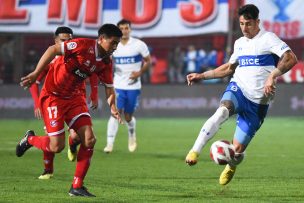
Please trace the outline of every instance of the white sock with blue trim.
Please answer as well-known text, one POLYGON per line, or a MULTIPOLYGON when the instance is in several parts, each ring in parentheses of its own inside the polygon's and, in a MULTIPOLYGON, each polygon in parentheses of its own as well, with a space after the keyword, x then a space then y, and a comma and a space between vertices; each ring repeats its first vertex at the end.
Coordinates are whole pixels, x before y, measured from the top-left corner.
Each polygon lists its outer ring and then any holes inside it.
POLYGON ((134 116, 133 116, 130 122, 127 122, 128 134, 129 137, 136 137, 136 131, 135 133, 136 129, 136 120, 134 116))
POLYGON ((109 120, 108 119, 107 130, 107 146, 113 146, 118 130, 118 120, 112 116, 111 116, 109 120))
POLYGON ((216 133, 219 129, 220 125, 229 118, 229 111, 226 107, 222 106, 217 109, 217 110, 214 114, 214 115, 209 118, 205 123, 201 129, 201 130, 198 136, 192 149, 192 151, 199 153, 200 153, 202 149, 206 144, 216 133))

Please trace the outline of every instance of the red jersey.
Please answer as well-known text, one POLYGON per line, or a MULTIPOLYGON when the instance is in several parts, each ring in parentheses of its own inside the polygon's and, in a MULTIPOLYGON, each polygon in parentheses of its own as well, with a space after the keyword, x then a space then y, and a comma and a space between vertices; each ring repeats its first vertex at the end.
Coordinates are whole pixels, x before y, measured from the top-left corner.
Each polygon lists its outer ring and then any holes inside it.
POLYGON ((85 83, 84 84, 85 79, 93 74, 96 74, 101 82, 108 86, 113 86, 113 74, 112 61, 111 59, 106 61, 98 57, 97 44, 96 40, 83 38, 80 38, 61 43, 62 53, 64 53, 64 57, 60 57, 59 60, 56 60, 53 65, 50 69, 46 77, 43 89, 49 94, 52 94, 62 98, 70 98, 76 96, 83 95, 83 90, 85 83))

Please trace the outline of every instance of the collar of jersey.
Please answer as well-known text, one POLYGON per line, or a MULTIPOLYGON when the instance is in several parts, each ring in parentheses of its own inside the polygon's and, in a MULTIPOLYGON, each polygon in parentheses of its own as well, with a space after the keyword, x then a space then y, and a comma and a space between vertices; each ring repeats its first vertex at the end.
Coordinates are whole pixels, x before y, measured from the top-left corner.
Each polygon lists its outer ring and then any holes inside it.
POLYGON ((97 40, 95 40, 95 53, 96 61, 101 61, 102 59, 102 58, 98 56, 98 49, 97 44, 97 40))

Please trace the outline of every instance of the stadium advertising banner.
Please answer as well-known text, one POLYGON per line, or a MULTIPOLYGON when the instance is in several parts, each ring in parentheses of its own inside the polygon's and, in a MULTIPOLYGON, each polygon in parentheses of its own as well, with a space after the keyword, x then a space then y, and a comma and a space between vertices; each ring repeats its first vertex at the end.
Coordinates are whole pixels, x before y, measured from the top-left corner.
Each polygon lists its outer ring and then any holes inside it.
MULTIPOLYGON (((181 118, 192 117, 210 117, 218 107, 222 93, 225 90, 226 84, 202 84, 189 87, 185 85, 149 85, 143 87, 141 96, 138 108, 136 112, 136 116, 141 117, 177 117, 181 118)), ((0 88, 0 119, 6 119, 10 118, 17 119, 34 119, 33 102, 29 91, 24 91, 20 86, 14 85, 2 85, 0 88)), ((278 91, 276 95, 275 101, 271 106, 269 112, 270 116, 304 116, 304 107, 303 84, 278 84, 278 91)), ((99 109, 96 111, 91 111, 93 118, 108 118, 110 114, 110 110, 104 98, 100 98, 99 103, 99 109)), ((104 96, 104 87, 99 88, 100 94, 98 95, 104 96)))
POLYGON ((105 23, 112 23, 116 24, 122 18, 129 19, 133 24, 133 35, 140 37, 159 37, 178 36, 193 35, 228 31, 228 0, 0 0, 0 32, 13 32, 30 33, 34 32, 41 33, 51 33, 59 26, 65 25, 71 27, 77 35, 90 36, 96 36, 98 27, 105 23))
POLYGON ((304 36, 304 17, 303 13, 304 9, 304 4, 303 0, 266 0, 268 1, 262 0, 245 0, 245 3, 250 3, 254 4, 258 7, 260 11, 260 15, 261 25, 268 31, 274 32, 280 37, 284 39, 291 39, 300 38, 304 36))

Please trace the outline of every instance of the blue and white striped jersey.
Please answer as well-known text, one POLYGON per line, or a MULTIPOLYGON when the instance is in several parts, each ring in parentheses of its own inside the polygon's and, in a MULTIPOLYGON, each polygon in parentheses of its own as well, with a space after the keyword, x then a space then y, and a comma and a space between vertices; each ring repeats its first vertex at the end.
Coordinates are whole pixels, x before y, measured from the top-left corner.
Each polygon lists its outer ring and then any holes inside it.
POLYGON ((129 79, 131 72, 140 70, 142 65, 142 58, 149 56, 149 50, 146 44, 142 41, 131 36, 126 45, 119 43, 117 48, 113 54, 114 68, 114 87, 118 89, 130 90, 139 89, 141 88, 141 82, 139 77, 135 82, 129 79))
POLYGON ((276 68, 278 62, 283 53, 290 49, 288 45, 276 36, 274 33, 261 30, 254 38, 250 39, 242 37, 235 41, 234 47, 234 51, 229 61, 230 63, 234 64, 238 63, 238 65, 233 76, 232 81, 236 82, 241 89, 245 97, 255 103, 260 104, 268 104, 272 100, 273 96, 266 97, 264 94, 264 85, 271 71, 276 68))

